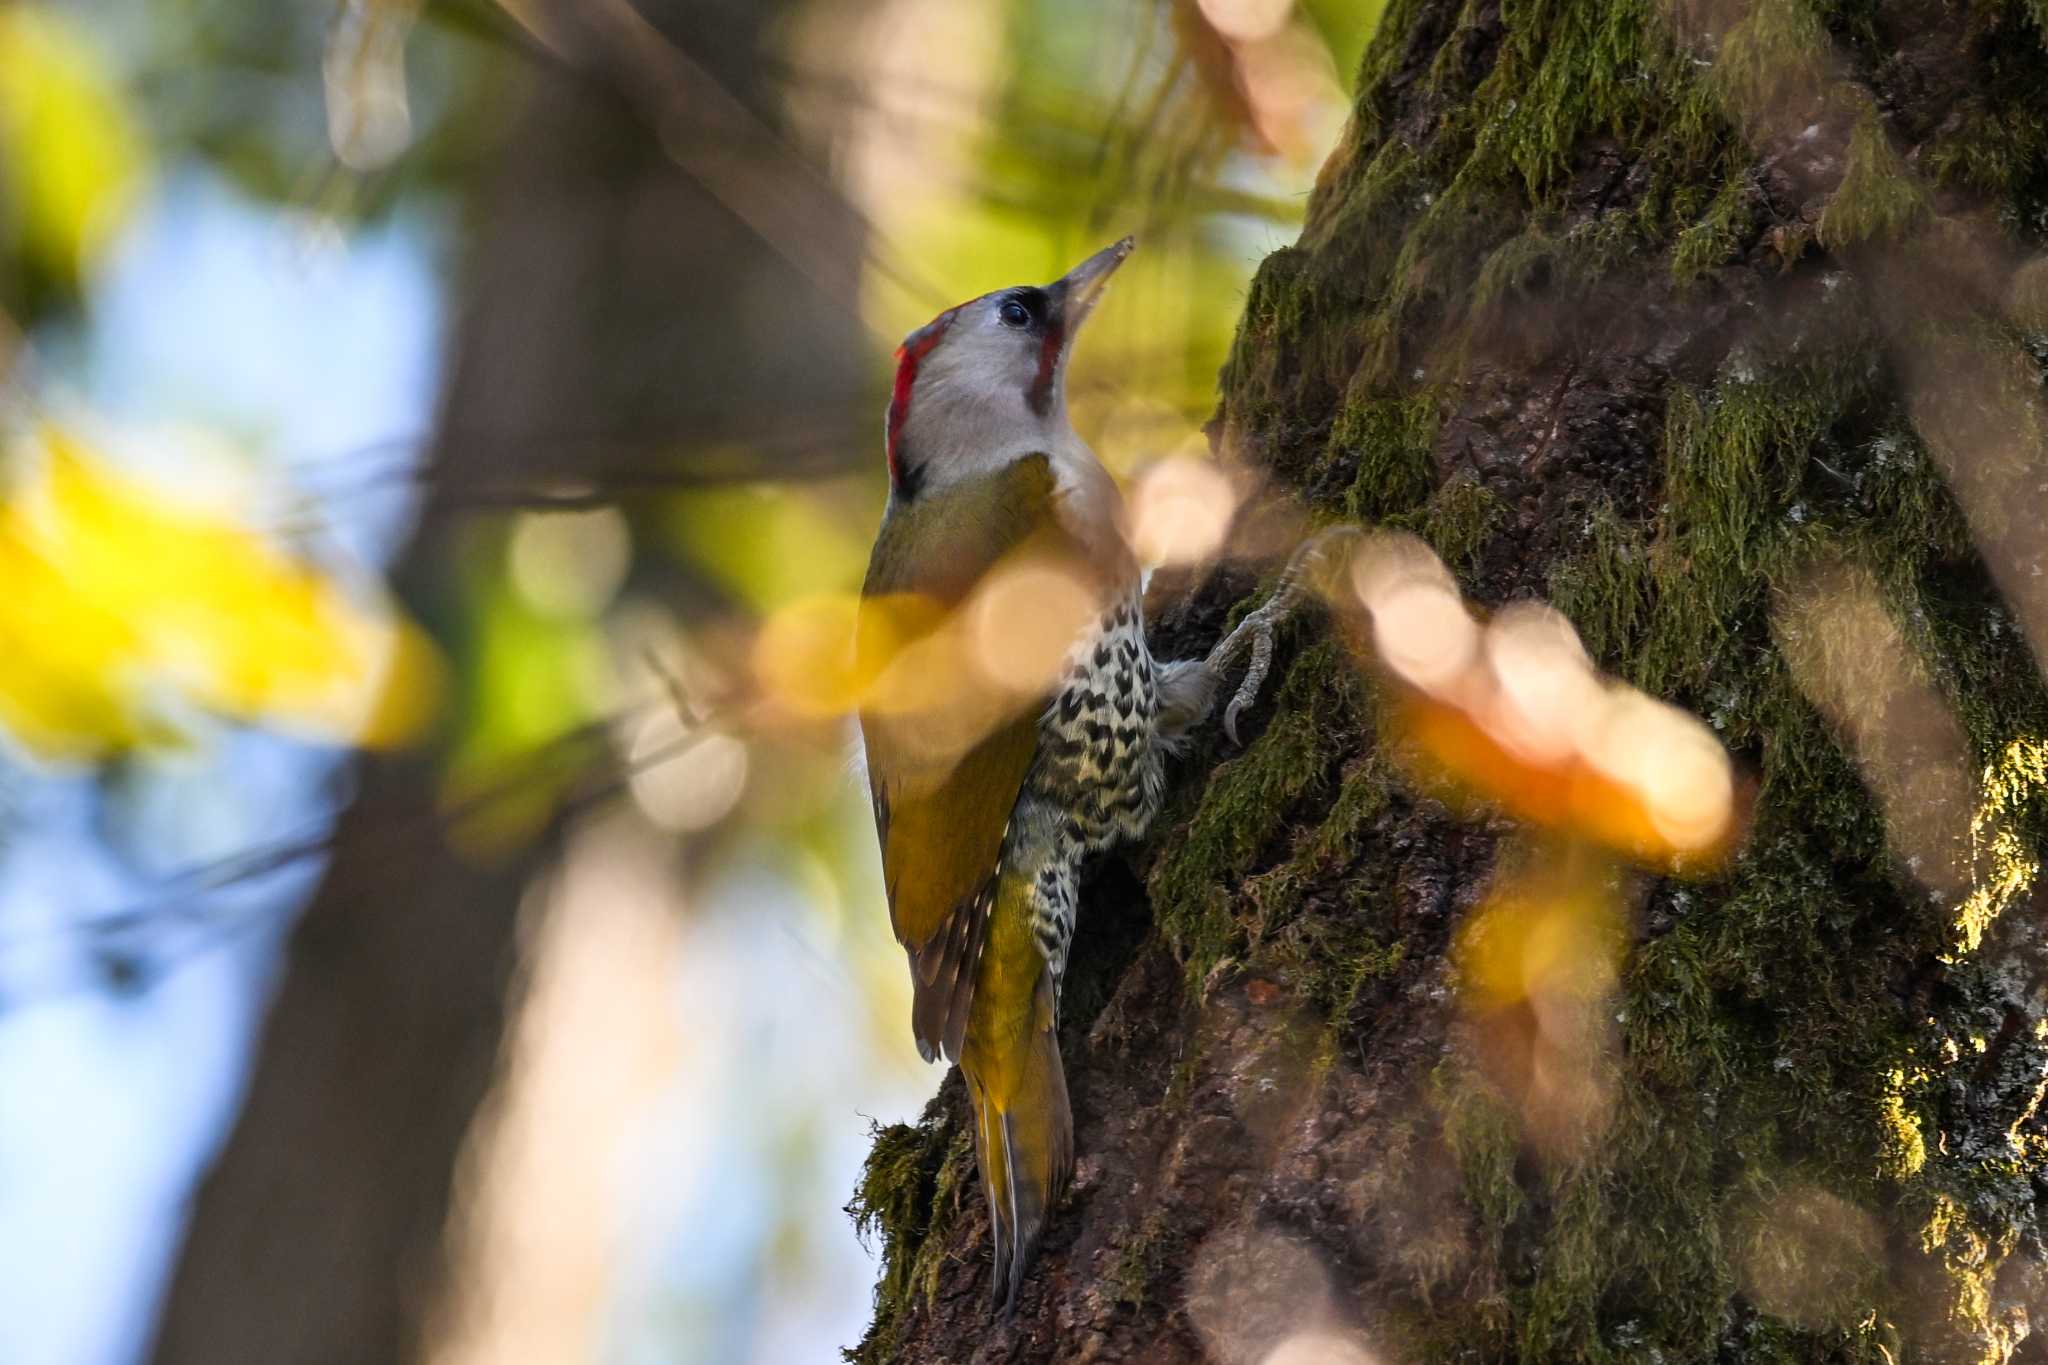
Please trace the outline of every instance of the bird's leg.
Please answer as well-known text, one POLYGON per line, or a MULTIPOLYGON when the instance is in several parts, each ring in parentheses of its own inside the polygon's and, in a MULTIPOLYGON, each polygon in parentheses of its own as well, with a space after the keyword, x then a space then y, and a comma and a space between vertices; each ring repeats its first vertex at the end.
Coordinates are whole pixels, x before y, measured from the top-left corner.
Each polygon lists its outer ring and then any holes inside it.
POLYGON ((1237 654, 1249 648, 1251 658, 1245 674, 1225 710, 1222 726, 1233 744, 1238 743, 1237 722, 1242 712, 1256 700, 1272 663, 1275 629, 1328 579, 1330 569, 1345 562, 1363 535, 1357 527, 1341 526, 1321 530, 1296 548, 1268 601, 1246 615, 1206 656, 1202 669, 1216 680, 1237 654))

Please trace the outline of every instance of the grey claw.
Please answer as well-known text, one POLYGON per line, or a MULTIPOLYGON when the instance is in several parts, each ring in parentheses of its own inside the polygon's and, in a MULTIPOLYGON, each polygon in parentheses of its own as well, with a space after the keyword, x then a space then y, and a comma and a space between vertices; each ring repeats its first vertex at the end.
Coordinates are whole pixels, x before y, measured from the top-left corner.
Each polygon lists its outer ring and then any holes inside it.
POLYGON ((1239 743, 1236 724, 1241 713, 1256 701, 1271 664, 1274 647, 1274 621, 1283 619, 1311 592, 1318 575, 1326 575, 1331 563, 1361 540, 1362 534, 1356 527, 1339 527, 1324 530, 1297 547, 1273 594, 1263 606, 1247 614, 1235 629, 1211 651, 1206 660, 1207 667, 1220 673, 1249 636, 1251 657, 1245 676, 1223 715, 1223 729, 1233 745, 1239 743))
POLYGON ((1274 631, 1263 610, 1248 616, 1232 637, 1233 641, 1248 628, 1251 633, 1251 658, 1244 677, 1225 711, 1224 722, 1225 733, 1234 745, 1239 743, 1236 725, 1237 719, 1246 708, 1255 703, 1270 668, 1274 647, 1274 631))

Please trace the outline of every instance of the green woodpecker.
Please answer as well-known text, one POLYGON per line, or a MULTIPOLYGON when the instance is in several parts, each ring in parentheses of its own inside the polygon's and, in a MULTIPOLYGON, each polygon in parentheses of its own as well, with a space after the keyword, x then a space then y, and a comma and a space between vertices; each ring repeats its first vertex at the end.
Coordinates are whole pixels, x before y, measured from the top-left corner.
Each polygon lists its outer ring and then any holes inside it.
POLYGON ((1004 288, 947 310, 903 342, 885 429, 890 495, 862 591, 861 667, 880 672, 978 604, 977 632, 1043 631, 1030 598, 991 607, 985 585, 1010 566, 1051 564, 1085 595, 1085 610, 1053 622, 1066 640, 1047 676, 1013 696, 935 651, 913 669, 927 699, 961 703, 973 723, 867 702, 860 718, 893 930, 907 952, 913 983, 912 1029, 923 1057, 959 1063, 975 1110, 977 1158, 992 1221, 994 1297, 1012 1312, 1030 1257, 1074 1166, 1073 1125, 1055 1031, 1060 989, 1075 924, 1078 870, 1087 855, 1144 832, 1160 804, 1164 761, 1176 739, 1210 711, 1222 662, 1247 638, 1257 648, 1228 720, 1255 694, 1265 668, 1279 595, 1205 659, 1155 663, 1145 640, 1139 568, 1123 538, 1120 491, 1069 423, 1063 379, 1074 336, 1134 243, 1126 237, 1048 285, 1004 288))

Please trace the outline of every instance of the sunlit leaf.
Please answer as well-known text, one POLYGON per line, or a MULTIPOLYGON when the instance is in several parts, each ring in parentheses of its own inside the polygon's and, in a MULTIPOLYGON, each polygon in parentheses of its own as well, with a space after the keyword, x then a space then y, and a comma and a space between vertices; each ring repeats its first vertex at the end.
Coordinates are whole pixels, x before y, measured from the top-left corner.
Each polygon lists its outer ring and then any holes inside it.
POLYGON ((138 632, 102 607, 84 601, 58 566, 15 534, 0 534, 0 646, 10 663, 0 674, 0 725, 29 751, 44 758, 82 760, 142 743, 147 728, 129 673, 141 651, 138 632))
POLYGON ((40 5, 0 6, 0 174, 22 251, 59 281, 74 282, 105 246, 136 198, 147 160, 139 124, 103 54, 84 26, 58 9, 40 5))
POLYGON ((44 758, 84 760, 174 733, 176 712, 194 707, 346 742, 397 744, 419 732, 438 692, 439 664, 423 638, 377 603, 358 600, 320 569, 287 554, 251 530, 213 512, 181 505, 117 472, 70 435, 48 426, 16 452, 19 476, 0 504, 0 636, 11 662, 0 674, 0 720, 27 751, 44 758))

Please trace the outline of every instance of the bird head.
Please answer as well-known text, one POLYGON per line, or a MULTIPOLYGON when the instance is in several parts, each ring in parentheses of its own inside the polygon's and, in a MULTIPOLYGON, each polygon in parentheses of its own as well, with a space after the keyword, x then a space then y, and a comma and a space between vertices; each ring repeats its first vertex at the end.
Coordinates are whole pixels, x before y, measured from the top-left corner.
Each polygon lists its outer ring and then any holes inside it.
POLYGON ((1051 284, 1010 286, 950 308, 907 337, 897 352, 897 371, 887 421, 887 450, 893 499, 906 500, 1034 451, 1058 449, 1070 436, 1064 389, 1066 361, 1075 335, 1101 295, 1107 279, 1131 252, 1135 240, 1128 237, 1095 253, 1051 284))

